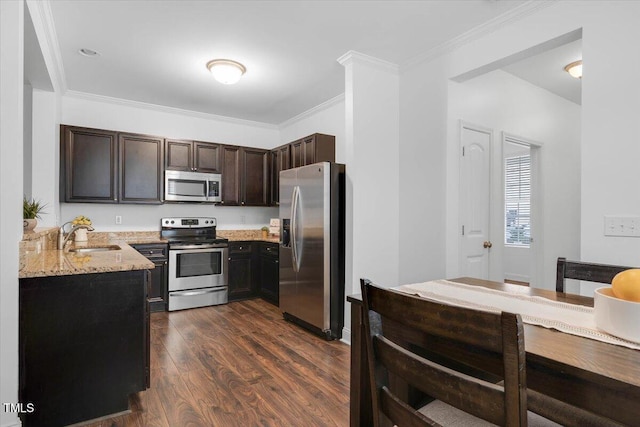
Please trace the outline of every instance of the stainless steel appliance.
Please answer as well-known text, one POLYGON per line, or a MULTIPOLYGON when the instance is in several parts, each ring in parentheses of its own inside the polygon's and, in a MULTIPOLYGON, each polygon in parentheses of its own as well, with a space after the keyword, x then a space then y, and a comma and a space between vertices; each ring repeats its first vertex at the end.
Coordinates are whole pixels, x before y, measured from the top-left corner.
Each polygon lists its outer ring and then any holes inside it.
POLYGON ((165 201, 172 202, 195 202, 212 203, 221 202, 221 174, 166 170, 165 173, 165 201))
POLYGON ((228 239, 216 238, 216 219, 205 217, 191 217, 187 218, 161 218, 161 237, 169 242, 168 281, 168 311, 228 303, 228 278, 227 274, 228 254, 228 239))
POLYGON ((280 172, 280 223, 281 229, 279 305, 284 317, 329 339, 341 338, 344 313, 344 246, 345 242, 344 209, 345 167, 341 164, 322 162, 280 172))

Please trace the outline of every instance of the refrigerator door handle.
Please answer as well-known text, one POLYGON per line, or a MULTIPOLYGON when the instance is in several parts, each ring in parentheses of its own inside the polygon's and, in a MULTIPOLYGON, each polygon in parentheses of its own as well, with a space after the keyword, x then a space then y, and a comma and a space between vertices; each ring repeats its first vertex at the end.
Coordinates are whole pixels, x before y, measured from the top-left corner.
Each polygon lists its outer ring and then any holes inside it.
POLYGON ((298 251, 297 239, 297 235, 298 219, 297 221, 299 199, 300 195, 300 191, 299 186, 294 186, 292 197, 291 218, 291 229, 290 233, 292 260, 293 268, 294 272, 298 272, 300 267, 300 261, 298 251))

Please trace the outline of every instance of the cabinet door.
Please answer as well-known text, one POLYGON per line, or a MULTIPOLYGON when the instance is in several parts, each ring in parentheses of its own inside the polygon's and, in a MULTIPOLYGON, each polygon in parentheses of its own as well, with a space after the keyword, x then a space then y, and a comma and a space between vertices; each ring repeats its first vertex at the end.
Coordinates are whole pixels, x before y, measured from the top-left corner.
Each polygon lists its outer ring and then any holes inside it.
POLYGON ((191 141, 171 140, 166 140, 165 146, 166 168, 167 170, 190 171, 194 170, 192 160, 193 155, 192 150, 193 145, 191 141))
POLYGON ((313 134, 303 139, 304 165, 312 164, 317 162, 328 161, 335 162, 335 137, 331 135, 319 134, 313 134))
POLYGON ((287 143, 287 145, 272 150, 271 155, 271 205, 275 206, 279 205, 279 172, 290 168, 290 147, 287 143))
POLYGON ((305 165, 304 160, 304 140, 303 139, 290 143, 291 157, 291 168, 301 167, 305 165))
POLYGON ((118 161, 117 142, 117 134, 114 132, 66 126, 61 126, 61 167, 60 192, 65 202, 86 202, 117 203, 118 194, 117 189, 117 167, 118 161))
POLYGON ((249 148, 242 148, 242 194, 241 205, 260 206, 268 206, 270 201, 269 196, 269 185, 268 164, 269 154, 268 150, 249 148))
POLYGON ((241 200, 240 157, 240 147, 234 146, 229 146, 223 145, 222 148, 222 200, 221 204, 226 205, 239 205, 241 200))
POLYGON ((121 135, 119 136, 120 154, 120 203, 146 203, 157 204, 162 203, 163 195, 163 154, 164 142, 162 138, 137 135, 121 135))
POLYGON ((258 272, 259 287, 259 293, 262 298, 276 305, 280 304, 279 303, 279 248, 278 244, 264 242, 260 244, 258 272))
POLYGON ((167 261, 168 253, 168 246, 165 244, 139 244, 131 246, 154 263, 155 267, 153 270, 150 270, 150 283, 148 295, 148 300, 150 304, 150 312, 167 311, 168 269, 167 261))
POLYGON ((194 142, 194 165, 195 171, 206 173, 220 173, 220 145, 216 144, 201 142, 194 142))

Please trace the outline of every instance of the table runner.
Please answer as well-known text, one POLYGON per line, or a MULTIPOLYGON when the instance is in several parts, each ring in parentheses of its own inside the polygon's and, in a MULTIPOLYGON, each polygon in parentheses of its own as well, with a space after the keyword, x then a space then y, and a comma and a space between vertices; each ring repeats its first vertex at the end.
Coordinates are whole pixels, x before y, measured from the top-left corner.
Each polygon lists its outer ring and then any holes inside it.
POLYGON ((524 323, 546 327, 567 333, 621 346, 640 350, 640 344, 632 342, 616 337, 598 329, 595 324, 593 308, 550 300, 543 297, 515 294, 483 287, 463 284, 446 280, 435 280, 427 282, 404 285, 391 289, 449 304, 487 311, 496 312, 504 311, 520 314, 524 323))

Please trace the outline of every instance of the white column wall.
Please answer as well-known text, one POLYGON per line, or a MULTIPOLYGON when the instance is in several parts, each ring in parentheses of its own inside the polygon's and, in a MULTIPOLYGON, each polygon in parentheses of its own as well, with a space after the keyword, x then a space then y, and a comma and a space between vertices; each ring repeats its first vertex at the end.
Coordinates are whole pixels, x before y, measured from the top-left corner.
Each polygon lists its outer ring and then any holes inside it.
POLYGON ((346 144, 346 158, 348 183, 347 206, 351 205, 352 219, 347 232, 351 239, 351 260, 348 253, 347 263, 352 265, 351 276, 346 278, 347 293, 359 293, 359 279, 365 277, 382 286, 396 286, 399 281, 399 79, 396 66, 350 51, 339 60, 345 66, 346 144))
MULTIPOLYGON (((24 19, 24 4, 22 0, 0 1, 0 195, 1 199, 0 208, 0 363, 0 403, 18 403, 18 290, 19 248, 18 243, 22 237, 22 214, 21 209, 23 193, 23 79, 24 19)), ((8 412, 2 407, 0 411, 0 423, 2 427, 19 426, 20 422, 16 413, 8 412)))
POLYGON ((59 180, 59 132, 57 124, 59 111, 58 106, 59 100, 56 93, 37 89, 33 89, 32 108, 32 147, 33 153, 31 165, 31 185, 33 197, 46 204, 45 212, 38 221, 38 227, 52 227, 58 225, 59 207, 59 180))
POLYGON ((447 114, 447 89, 444 65, 440 58, 428 63, 418 65, 402 72, 400 83, 400 168, 399 177, 400 212, 399 283, 419 282, 445 277, 445 264, 447 243, 445 239, 446 222, 445 197, 447 189, 445 172, 446 168, 445 159, 447 135, 442 124, 446 122, 447 114))

